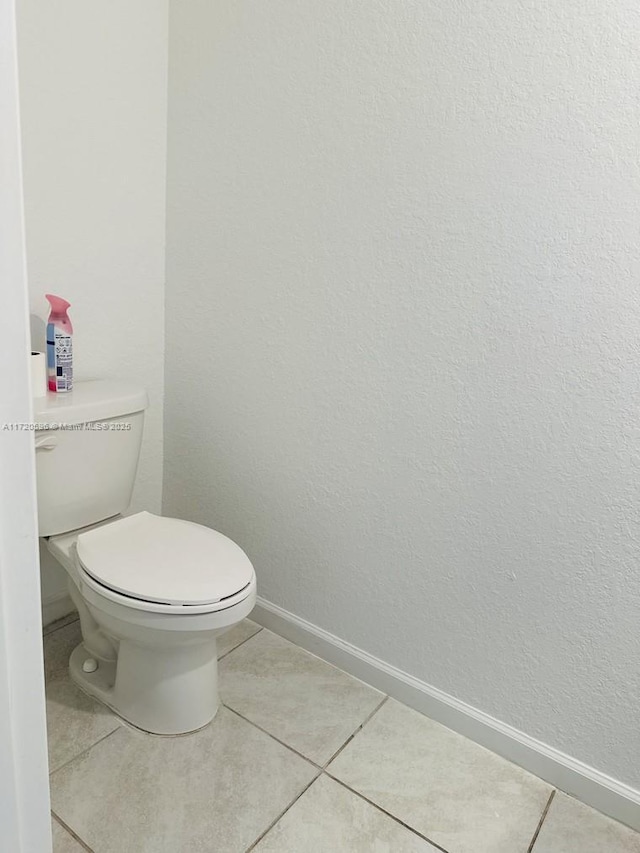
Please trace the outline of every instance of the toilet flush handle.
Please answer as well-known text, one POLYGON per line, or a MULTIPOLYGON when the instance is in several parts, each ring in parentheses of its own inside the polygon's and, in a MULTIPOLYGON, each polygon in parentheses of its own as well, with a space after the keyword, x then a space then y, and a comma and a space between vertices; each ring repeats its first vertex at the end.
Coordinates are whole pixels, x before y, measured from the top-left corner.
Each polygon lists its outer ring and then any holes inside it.
POLYGON ((35 437, 35 446, 36 450, 45 450, 49 451, 55 449, 58 443, 57 435, 48 432, 43 435, 35 437))

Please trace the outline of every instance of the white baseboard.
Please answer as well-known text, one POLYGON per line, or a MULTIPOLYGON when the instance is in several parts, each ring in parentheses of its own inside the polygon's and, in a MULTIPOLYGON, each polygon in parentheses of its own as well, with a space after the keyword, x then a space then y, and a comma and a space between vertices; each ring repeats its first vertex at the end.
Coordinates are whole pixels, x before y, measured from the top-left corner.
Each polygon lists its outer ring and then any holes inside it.
POLYGON ((640 832, 640 792, 461 701, 346 642, 324 630, 258 596, 251 618, 260 624, 385 693, 489 749, 574 797, 640 832))
POLYGON ((74 611, 76 608, 67 592, 60 592, 47 598, 42 601, 42 621, 44 627, 74 611))

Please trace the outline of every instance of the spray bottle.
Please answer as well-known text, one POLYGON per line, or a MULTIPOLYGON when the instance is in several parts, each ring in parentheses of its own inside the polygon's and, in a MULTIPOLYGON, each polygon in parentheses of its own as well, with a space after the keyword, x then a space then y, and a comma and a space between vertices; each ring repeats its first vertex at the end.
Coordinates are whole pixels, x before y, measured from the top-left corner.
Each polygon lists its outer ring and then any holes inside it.
POLYGON ((67 313, 70 303, 58 296, 46 294, 46 299, 50 302, 51 310, 47 325, 47 356, 48 390, 55 392, 64 392, 71 391, 73 386, 72 347, 72 340, 73 328, 67 313))

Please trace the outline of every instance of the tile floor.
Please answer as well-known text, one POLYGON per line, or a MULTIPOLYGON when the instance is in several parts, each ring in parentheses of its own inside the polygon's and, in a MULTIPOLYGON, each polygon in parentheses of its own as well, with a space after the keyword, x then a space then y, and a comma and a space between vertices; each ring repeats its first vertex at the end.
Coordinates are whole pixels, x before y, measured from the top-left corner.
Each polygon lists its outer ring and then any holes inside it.
POLYGON ((219 639, 220 689, 224 704, 212 724, 191 736, 164 738, 140 733, 79 691, 67 677, 67 659, 80 638, 79 623, 67 618, 44 632, 54 853, 233 853, 252 850, 262 853, 548 853, 640 853, 640 836, 559 792, 537 778, 247 620, 219 639))

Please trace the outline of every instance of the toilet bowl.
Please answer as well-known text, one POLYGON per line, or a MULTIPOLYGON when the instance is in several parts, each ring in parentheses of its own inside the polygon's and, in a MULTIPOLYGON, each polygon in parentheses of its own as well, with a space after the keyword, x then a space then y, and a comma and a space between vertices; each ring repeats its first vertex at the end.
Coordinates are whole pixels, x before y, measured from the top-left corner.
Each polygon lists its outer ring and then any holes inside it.
POLYGON ((146 393, 141 389, 105 381, 78 382, 73 391, 35 400, 35 433, 39 531, 52 555, 66 569, 69 593, 80 615, 82 642, 72 653, 69 665, 72 679, 84 690, 138 728, 160 735, 178 735, 199 729, 213 719, 218 707, 216 638, 250 613, 256 600, 256 578, 252 564, 241 548, 221 533, 190 521, 158 516, 146 511, 123 516, 130 502, 140 449, 146 393))
POLYGON ((256 601, 256 581, 253 567, 243 551, 225 536, 201 525, 142 512, 125 518, 120 517, 84 530, 49 538, 48 549, 67 570, 69 590, 80 615, 83 642, 71 653, 70 676, 84 691, 106 704, 125 720, 146 731, 166 735, 182 734, 203 727, 214 717, 218 707, 216 638, 250 613, 256 601))

